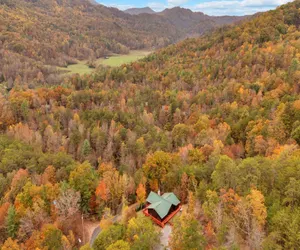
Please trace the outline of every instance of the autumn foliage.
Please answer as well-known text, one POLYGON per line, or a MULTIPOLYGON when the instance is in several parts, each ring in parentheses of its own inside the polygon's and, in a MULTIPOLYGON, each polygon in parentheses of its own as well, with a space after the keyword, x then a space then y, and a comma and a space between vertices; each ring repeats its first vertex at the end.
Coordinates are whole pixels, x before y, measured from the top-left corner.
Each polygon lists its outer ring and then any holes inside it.
MULTIPOLYGON (((53 81, 45 78, 51 70, 44 72, 42 67, 38 70, 20 59, 14 64, 11 50, 18 50, 24 57, 41 59, 44 63, 55 64, 52 53, 78 56, 83 59, 94 53, 104 54, 95 48, 108 46, 104 39, 94 42, 96 36, 85 33, 87 25, 96 29, 97 18, 92 22, 82 22, 82 29, 75 27, 71 33, 60 31, 53 37, 43 28, 51 17, 42 12, 40 25, 36 30, 28 20, 13 18, 11 25, 1 23, 7 36, 0 36, 0 48, 5 47, 7 37, 12 36, 16 42, 9 51, 0 50, 4 70, 0 71, 0 80, 7 81, 15 75, 12 88, 0 88, 0 246, 4 249, 71 249, 82 247, 77 238, 87 240, 82 229, 82 220, 96 220, 103 228, 94 244, 101 249, 127 248, 134 249, 155 249, 160 238, 151 221, 138 215, 150 191, 174 192, 181 201, 184 209, 174 220, 170 243, 171 249, 299 249, 300 200, 300 122, 300 50, 299 15, 300 1, 296 0, 270 12, 259 14, 235 26, 220 29, 199 38, 188 39, 162 49, 137 62, 116 68, 98 68, 93 75, 74 76, 51 86, 46 85, 53 81), (49 47, 34 46, 41 38, 54 41, 49 47), (36 79, 33 85, 18 84, 25 79, 36 79), (22 27, 25 37, 12 30, 22 27), (24 65, 31 70, 21 70, 24 65)), ((44 4, 57 13, 64 12, 66 6, 74 4, 78 15, 82 15, 82 20, 90 13, 89 4, 83 6, 74 1, 34 1, 36 5, 44 4)), ((17 0, 0 2, 0 16, 13 6, 17 0)), ((117 37, 132 46, 137 46, 123 31, 117 37)), ((110 44, 112 52, 123 48, 116 39, 110 44)), ((138 37, 148 44, 147 36, 138 37)), ((68 58, 63 57, 59 63, 65 64, 68 58)), ((24 6, 30 6, 32 1, 24 1, 24 6)), ((72 15, 67 7, 66 17, 72 15)), ((71 17, 66 25, 73 25, 71 17)), ((115 35, 106 30, 110 38, 115 35)), ((14 10, 19 12, 22 6, 14 10)))

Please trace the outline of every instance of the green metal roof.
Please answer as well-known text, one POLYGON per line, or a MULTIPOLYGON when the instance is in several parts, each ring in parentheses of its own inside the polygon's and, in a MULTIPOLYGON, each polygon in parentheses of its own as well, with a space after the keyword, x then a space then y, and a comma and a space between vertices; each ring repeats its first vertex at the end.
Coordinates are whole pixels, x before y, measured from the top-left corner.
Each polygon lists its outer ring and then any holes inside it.
POLYGON ((150 208, 151 210, 151 208, 155 210, 160 217, 160 218, 164 218, 168 213, 172 205, 172 204, 165 200, 161 200, 161 201, 151 204, 148 208, 150 208))
POLYGON ((154 192, 151 191, 149 195, 148 194, 147 202, 151 203, 151 205, 149 205, 148 209, 154 209, 160 217, 162 219, 167 215, 173 203, 176 207, 180 202, 174 193, 166 193, 161 196, 160 196, 154 192))
POLYGON ((152 203, 150 204, 161 201, 161 197, 156 193, 151 191, 147 198, 147 202, 152 203))
POLYGON ((171 203, 175 206, 177 206, 180 202, 179 200, 174 193, 164 193, 162 196, 162 197, 171 203))

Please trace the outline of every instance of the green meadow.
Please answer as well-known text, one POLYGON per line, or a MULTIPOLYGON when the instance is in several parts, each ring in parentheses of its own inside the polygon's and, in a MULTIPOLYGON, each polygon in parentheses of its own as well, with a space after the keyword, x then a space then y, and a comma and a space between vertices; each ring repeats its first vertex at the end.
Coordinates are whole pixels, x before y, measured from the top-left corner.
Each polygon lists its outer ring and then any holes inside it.
MULTIPOLYGON (((108 57, 108 59, 101 58, 96 61, 97 66, 101 65, 113 67, 116 67, 136 61, 143 58, 151 53, 150 51, 139 51, 135 50, 137 51, 130 51, 130 53, 126 55, 119 55, 115 54, 108 57)), ((67 71, 66 74, 78 74, 82 75, 91 73, 96 69, 90 68, 86 65, 87 61, 80 61, 76 64, 70 65, 66 68, 60 68, 62 67, 58 68, 65 71, 67 71)))
POLYGON ((102 65, 114 67, 120 66, 123 64, 127 64, 138 60, 150 54, 152 52, 146 51, 131 51, 129 54, 125 55, 115 55, 111 56, 107 59, 100 59, 97 61, 98 65, 102 64, 102 65))
POLYGON ((86 64, 86 61, 80 61, 76 64, 70 65, 66 68, 63 68, 63 69, 68 71, 67 74, 78 74, 82 75, 91 73, 94 69, 93 68, 89 68, 86 64))

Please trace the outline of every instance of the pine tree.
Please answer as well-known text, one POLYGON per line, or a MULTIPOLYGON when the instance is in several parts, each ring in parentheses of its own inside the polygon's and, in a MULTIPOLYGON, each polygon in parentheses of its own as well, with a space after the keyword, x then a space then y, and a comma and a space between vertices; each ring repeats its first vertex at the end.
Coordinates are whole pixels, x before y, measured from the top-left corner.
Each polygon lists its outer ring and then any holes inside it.
POLYGON ((91 152, 91 147, 89 141, 86 139, 85 139, 82 146, 82 154, 84 157, 88 156, 91 152))
POLYGON ((8 236, 12 238, 15 238, 18 230, 19 224, 17 218, 16 210, 15 210, 14 206, 10 206, 9 210, 8 208, 8 213, 6 219, 6 228, 8 236))

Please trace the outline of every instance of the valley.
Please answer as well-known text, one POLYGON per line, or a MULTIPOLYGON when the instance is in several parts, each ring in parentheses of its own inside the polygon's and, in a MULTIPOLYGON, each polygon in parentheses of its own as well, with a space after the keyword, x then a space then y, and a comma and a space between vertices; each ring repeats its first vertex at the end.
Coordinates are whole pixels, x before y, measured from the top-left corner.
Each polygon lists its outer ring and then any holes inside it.
MULTIPOLYGON (((0 58, 0 84, 9 85, 14 85, 17 78, 17 83, 26 84, 29 79, 32 85, 38 85, 42 77, 48 85, 60 84, 62 76, 56 73, 55 67, 66 67, 80 61, 96 60, 111 54, 127 54, 131 51, 142 50, 155 50, 179 41, 187 37, 202 35, 216 28, 238 22, 249 17, 211 17, 199 12, 195 13, 183 8, 173 8, 157 14, 151 15, 147 14, 131 15, 114 8, 109 8, 100 4, 95 4, 89 0, 8 0, 1 0, 0 5, 0 58), (48 64, 54 66, 49 68, 48 64)), ((75 72, 85 73, 91 71, 82 64, 69 67, 75 72)), ((110 59, 107 64, 117 65, 116 60, 110 59)))
POLYGON ((0 0, 0 250, 152 250, 168 248, 172 250, 195 250, 216 249, 221 250, 300 249, 300 0, 292 1, 282 5, 265 6, 266 11, 247 16, 256 9, 252 2, 226 1, 228 5, 206 0, 201 6, 217 6, 215 15, 222 9, 235 13, 230 6, 236 5, 245 16, 211 16, 182 7, 175 7, 155 12, 148 8, 131 8, 128 12, 102 5, 93 0, 0 0))

